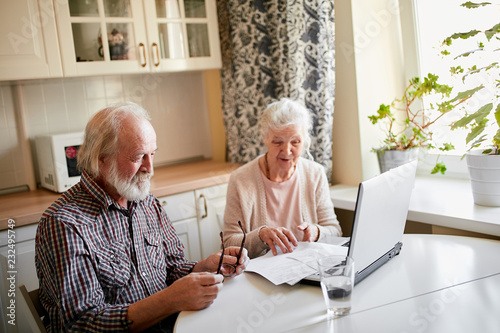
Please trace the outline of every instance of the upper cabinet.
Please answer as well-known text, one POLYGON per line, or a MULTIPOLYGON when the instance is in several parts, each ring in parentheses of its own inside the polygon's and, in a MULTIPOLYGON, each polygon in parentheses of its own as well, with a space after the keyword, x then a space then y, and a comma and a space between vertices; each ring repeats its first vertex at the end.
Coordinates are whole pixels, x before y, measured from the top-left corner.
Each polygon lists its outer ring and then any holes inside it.
POLYGON ((122 0, 70 0, 66 2, 56 1, 55 6, 62 60, 65 76, 71 76, 155 72, 195 70, 221 68, 221 62, 215 0, 146 0, 142 1, 122 0))
POLYGON ((0 0, 0 11, 2 19, 0 25, 0 80, 7 80, 40 78, 59 77, 63 76, 55 21, 52 0, 0 0))
POLYGON ((147 32, 150 49, 153 70, 172 71, 222 68, 220 49, 216 5, 216 0, 146 0, 144 4, 147 32))

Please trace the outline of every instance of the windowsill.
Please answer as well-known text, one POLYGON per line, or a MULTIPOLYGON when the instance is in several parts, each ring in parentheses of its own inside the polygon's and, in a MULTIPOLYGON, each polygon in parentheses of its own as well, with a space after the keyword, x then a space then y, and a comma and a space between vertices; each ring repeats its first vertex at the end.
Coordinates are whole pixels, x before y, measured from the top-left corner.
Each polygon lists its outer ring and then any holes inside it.
MULTIPOLYGON (((473 199, 469 180, 444 178, 425 176, 417 176, 410 204, 408 215, 408 220, 417 222, 493 235, 500 236, 500 207, 488 207, 475 205, 473 199)), ((354 211, 357 195, 357 187, 342 185, 333 185, 330 190, 332 199, 335 207, 337 208, 354 211)))

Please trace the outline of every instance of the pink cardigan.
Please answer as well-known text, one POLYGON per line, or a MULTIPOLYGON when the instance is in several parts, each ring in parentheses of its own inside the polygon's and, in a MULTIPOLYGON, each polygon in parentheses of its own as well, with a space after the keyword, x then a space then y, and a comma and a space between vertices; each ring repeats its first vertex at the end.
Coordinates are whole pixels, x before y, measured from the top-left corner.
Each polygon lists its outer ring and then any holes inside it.
MULTIPOLYGON (((266 225, 266 200, 265 191, 257 158, 233 172, 229 180, 224 217, 224 240, 225 246, 241 246, 242 234, 237 222, 241 221, 244 228, 247 233, 246 246, 250 258, 254 258, 266 253, 268 249, 267 245, 259 239, 259 229, 266 225)), ((296 171, 300 172, 300 200, 302 216, 302 221, 317 224, 320 231, 318 242, 328 242, 333 237, 341 236, 342 232, 334 211, 327 180, 323 166, 311 160, 300 158, 298 162, 296 171)))

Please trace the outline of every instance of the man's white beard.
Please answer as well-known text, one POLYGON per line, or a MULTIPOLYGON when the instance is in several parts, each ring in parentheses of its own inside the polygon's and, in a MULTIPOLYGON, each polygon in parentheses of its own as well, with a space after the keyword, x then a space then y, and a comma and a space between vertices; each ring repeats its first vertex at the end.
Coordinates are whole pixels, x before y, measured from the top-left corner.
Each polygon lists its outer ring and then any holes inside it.
POLYGON ((150 187, 150 179, 153 175, 153 173, 141 172, 137 173, 130 181, 122 180, 120 179, 118 171, 117 162, 114 160, 109 171, 108 183, 115 188, 118 194, 128 200, 128 201, 143 200, 148 196, 150 187))

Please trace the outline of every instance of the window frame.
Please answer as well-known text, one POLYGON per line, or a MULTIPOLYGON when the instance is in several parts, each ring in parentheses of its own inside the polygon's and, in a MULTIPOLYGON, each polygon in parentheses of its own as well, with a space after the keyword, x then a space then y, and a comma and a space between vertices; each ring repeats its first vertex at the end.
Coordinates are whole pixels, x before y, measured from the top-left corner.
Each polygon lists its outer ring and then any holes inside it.
MULTIPOLYGON (((403 52, 405 61, 404 67, 405 81, 407 82, 412 78, 416 76, 422 77, 428 73, 422 73, 422 67, 421 63, 422 59, 420 44, 419 25, 419 14, 416 0, 399 0, 400 8, 405 9, 400 11, 401 32, 403 48, 403 52)), ((435 164, 438 159, 446 165, 447 169, 446 174, 442 177, 465 178, 469 177, 465 158, 460 153, 451 151, 442 154, 437 152, 429 151, 419 153, 419 162, 418 173, 424 175, 429 175, 431 169, 435 164)))

